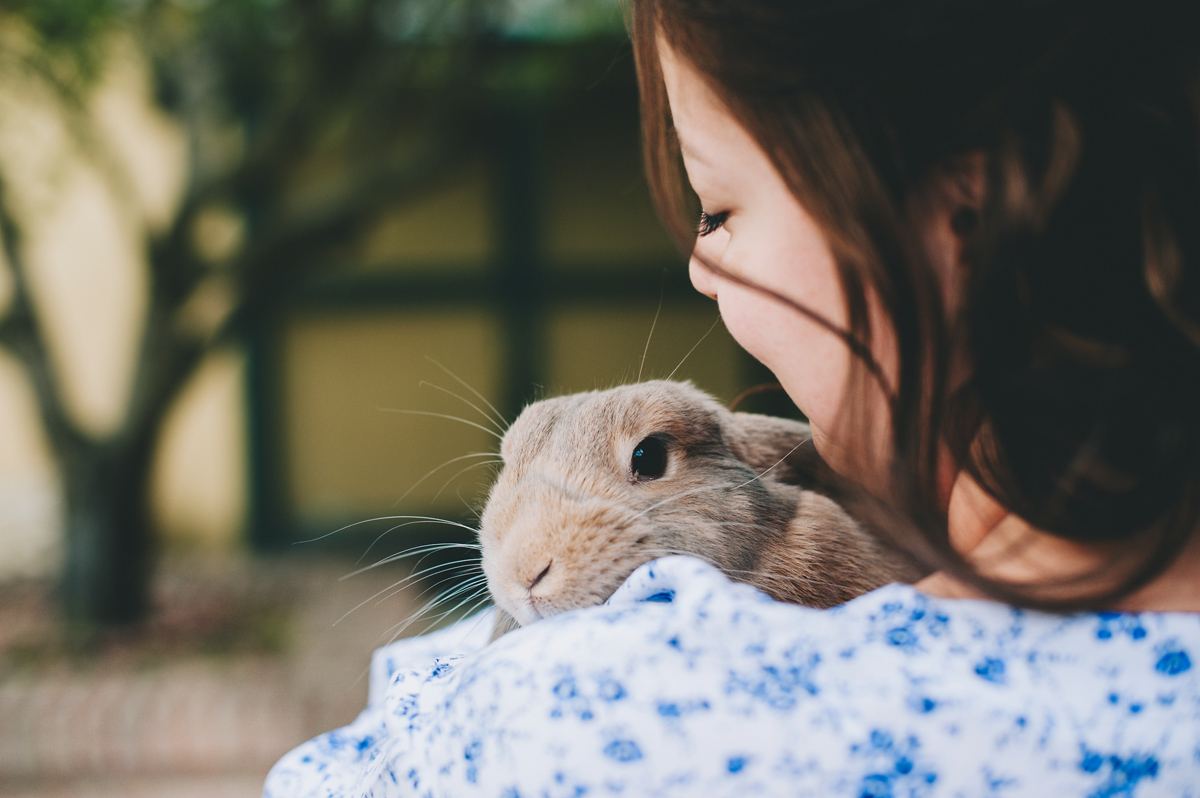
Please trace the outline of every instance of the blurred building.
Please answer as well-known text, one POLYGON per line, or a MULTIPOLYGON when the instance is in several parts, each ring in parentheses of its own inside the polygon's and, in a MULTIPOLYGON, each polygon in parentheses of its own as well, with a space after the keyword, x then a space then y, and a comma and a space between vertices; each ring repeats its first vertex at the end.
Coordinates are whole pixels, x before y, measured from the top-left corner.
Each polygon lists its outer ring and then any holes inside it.
MULTIPOLYGON (((574 42, 570 24, 546 31, 535 9, 514 18, 508 47, 525 75, 513 87, 500 86, 478 129, 465 136, 460 156, 418 195, 385 212, 320 275, 291 284, 257 320, 247 341, 215 350, 194 376, 167 420, 154 474, 154 503, 162 538, 173 546, 282 548, 378 516, 417 515, 469 521, 491 479, 486 457, 469 457, 497 447, 490 402, 507 421, 527 399, 657 377, 689 378, 728 401, 759 375, 719 325, 715 306, 688 288, 684 260, 670 245, 651 208, 641 169, 632 57, 620 32, 574 42)), ((145 240, 175 213, 185 181, 187 146, 182 129, 155 104, 145 65, 133 46, 123 46, 98 84, 85 121, 120 159, 99 165, 68 132, 81 119, 30 80, 0 83, 0 170, 23 210, 24 248, 33 293, 50 332, 55 372, 81 425, 100 433, 118 423, 127 395, 146 288, 145 240)), ((55 572, 61 542, 58 486, 26 376, 12 359, 0 350, 0 575, 55 572)), ((244 218, 216 205, 195 224, 196 245, 217 261, 239 244, 244 218)), ((296 181, 312 194, 339 180, 336 158, 305 166, 296 181)), ((219 281, 189 309, 199 321, 223 307, 219 281)), ((389 525, 355 527, 334 537, 360 549, 389 525)), ((410 530, 398 530, 388 550, 401 547, 410 530)), ((0 308, 4 305, 7 271, 0 268, 0 308)))

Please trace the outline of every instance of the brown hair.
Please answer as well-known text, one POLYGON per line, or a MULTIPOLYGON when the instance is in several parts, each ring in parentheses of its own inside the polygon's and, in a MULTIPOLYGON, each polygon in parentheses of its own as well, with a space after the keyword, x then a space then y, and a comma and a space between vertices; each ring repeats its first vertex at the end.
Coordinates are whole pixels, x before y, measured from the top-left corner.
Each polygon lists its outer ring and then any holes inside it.
MULTIPOLYGON (((1200 513, 1200 292, 1193 262, 1200 254, 1200 133, 1197 122, 1200 27, 1195 3, 1020 0, 631 0, 631 25, 640 82, 647 170, 659 210, 685 251, 694 233, 658 58, 659 37, 690 62, 767 154, 798 200, 820 225, 835 257, 847 302, 849 330, 837 330, 857 356, 851 396, 881 376, 871 356, 866 292, 876 294, 895 330, 899 359, 898 384, 888 386, 894 446, 887 476, 887 526, 916 556, 1008 602, 1059 609, 1105 605, 1147 583, 1171 564, 1195 531, 1200 513), (1116 587, 1094 574, 1066 585, 1020 586, 983 578, 950 548, 937 483, 938 449, 944 440, 955 458, 1004 506, 1038 528, 1076 542, 1117 544, 1116 587), (985 155, 988 190, 980 217, 961 220, 973 233, 964 296, 949 319, 913 222, 913 208, 935 174, 951 172, 967 153, 985 155), (951 392, 947 377, 952 340, 963 341, 971 371, 967 383, 951 392)), ((770 294, 803 314, 816 315, 785 296, 770 294)))

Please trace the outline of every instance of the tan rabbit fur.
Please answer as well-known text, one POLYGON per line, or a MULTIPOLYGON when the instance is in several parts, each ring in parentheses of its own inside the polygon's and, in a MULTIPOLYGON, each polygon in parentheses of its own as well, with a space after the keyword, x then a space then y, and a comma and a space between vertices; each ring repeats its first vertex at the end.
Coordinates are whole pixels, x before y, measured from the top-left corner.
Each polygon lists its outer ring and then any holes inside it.
POLYGON ((803 471, 815 462, 807 424, 729 410, 689 383, 655 381, 539 401, 527 407, 505 434, 500 450, 504 465, 492 489, 481 520, 482 563, 494 601, 520 625, 572 609, 603 603, 638 565, 671 553, 689 553, 708 561, 736 580, 750 583, 779 600, 821 607, 831 606, 891 581, 909 581, 916 575, 904 561, 865 532, 832 499, 790 483, 805 483, 803 471), (633 451, 649 437, 661 443, 646 446, 667 453, 661 476, 635 473, 633 451))

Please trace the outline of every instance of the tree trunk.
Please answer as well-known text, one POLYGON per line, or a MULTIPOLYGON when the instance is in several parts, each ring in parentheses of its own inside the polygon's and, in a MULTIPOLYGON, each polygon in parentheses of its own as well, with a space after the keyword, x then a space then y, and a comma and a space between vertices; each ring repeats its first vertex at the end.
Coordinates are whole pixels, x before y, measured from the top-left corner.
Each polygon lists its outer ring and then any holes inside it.
POLYGON ((152 565, 152 538, 148 516, 147 495, 149 457, 127 445, 108 441, 84 445, 61 460, 65 510, 65 564, 62 586, 63 606, 67 621, 74 630, 86 634, 97 628, 133 623, 145 616, 149 606, 152 565))

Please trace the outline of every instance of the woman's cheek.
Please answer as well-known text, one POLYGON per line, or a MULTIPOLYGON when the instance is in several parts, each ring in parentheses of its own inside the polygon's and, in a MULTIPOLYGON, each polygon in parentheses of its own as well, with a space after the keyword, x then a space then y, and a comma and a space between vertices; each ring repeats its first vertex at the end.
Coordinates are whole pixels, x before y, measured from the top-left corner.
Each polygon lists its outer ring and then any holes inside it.
POLYGON ((809 419, 827 429, 834 429, 842 406, 851 357, 845 343, 837 336, 792 308, 747 289, 724 288, 720 305, 727 328, 738 343, 772 372, 796 405, 809 419))
POLYGON ((752 292, 741 286, 723 280, 724 285, 719 289, 718 304, 723 322, 731 335, 741 347, 758 360, 771 368, 771 333, 769 325, 760 313, 754 313, 753 297, 746 297, 752 292))

